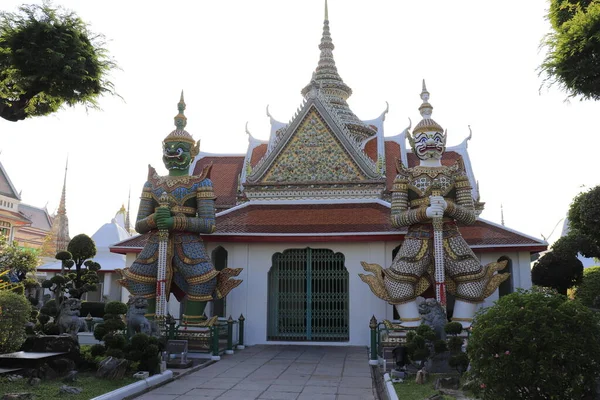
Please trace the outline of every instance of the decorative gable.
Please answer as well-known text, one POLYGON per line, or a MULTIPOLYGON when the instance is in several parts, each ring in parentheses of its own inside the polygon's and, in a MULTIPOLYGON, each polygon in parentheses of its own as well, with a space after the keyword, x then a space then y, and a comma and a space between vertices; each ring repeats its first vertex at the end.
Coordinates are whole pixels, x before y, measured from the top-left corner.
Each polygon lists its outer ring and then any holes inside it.
POLYGON ((273 183, 344 182, 365 180, 366 178, 335 136, 316 109, 312 107, 305 116, 298 126, 292 137, 276 158, 260 183, 273 183))

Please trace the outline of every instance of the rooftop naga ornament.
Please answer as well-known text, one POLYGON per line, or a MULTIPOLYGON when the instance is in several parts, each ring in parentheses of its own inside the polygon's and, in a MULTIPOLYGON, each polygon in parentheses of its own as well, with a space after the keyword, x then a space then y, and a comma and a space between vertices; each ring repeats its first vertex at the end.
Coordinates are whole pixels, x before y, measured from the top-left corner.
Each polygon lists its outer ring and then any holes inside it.
POLYGON ((471 324, 477 305, 494 292, 501 282, 507 279, 510 275, 495 273, 505 267, 506 262, 491 263, 483 267, 459 232, 457 222, 468 225, 474 223, 477 217, 470 183, 461 159, 451 166, 442 165, 441 161, 445 148, 447 136, 440 125, 431 118, 433 107, 428 103, 429 95, 424 82, 421 97, 423 102, 419 109, 422 119, 407 137, 413 150, 419 161, 419 165, 409 169, 400 162, 392 190, 391 221, 394 227, 409 227, 405 239, 391 266, 385 269, 376 264, 362 263, 364 269, 374 275, 360 274, 361 279, 369 285, 373 293, 396 307, 404 326, 417 326, 422 322, 415 299, 430 287, 434 287, 437 301, 445 308, 447 292, 456 298, 452 319, 467 327, 471 324))
POLYGON ((199 145, 185 129, 187 119, 184 114, 185 106, 182 92, 175 121, 176 128, 163 140, 163 161, 170 174, 160 177, 150 165, 148 179, 143 188, 136 225, 136 232, 150 235, 147 244, 131 266, 120 271, 122 278, 119 282, 134 295, 148 299, 148 313, 155 314, 158 319, 162 319, 167 315, 166 304, 172 292, 179 301, 186 301, 183 323, 197 323, 202 316, 207 302, 224 296, 231 290, 240 284, 241 280, 229 278, 239 275, 241 269, 225 268, 221 271, 215 270, 206 251, 200 234, 209 234, 215 232, 215 198, 210 175, 210 165, 198 175, 189 175, 190 164, 199 151, 199 145))

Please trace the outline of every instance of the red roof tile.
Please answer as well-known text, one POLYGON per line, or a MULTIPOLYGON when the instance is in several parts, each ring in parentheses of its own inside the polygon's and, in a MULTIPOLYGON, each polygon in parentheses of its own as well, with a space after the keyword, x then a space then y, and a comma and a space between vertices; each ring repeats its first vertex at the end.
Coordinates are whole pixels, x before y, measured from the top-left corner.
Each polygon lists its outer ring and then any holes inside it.
POLYGON ((200 159, 197 163, 194 170, 194 174, 199 174, 205 166, 212 163, 212 167, 210 177, 212 181, 216 198, 216 207, 218 211, 235 206, 236 201, 238 178, 242 170, 244 162, 244 156, 208 156, 200 159))
MULTIPOLYGON (((280 235, 299 235, 298 240, 309 235, 327 242, 328 235, 346 235, 354 233, 359 237, 363 234, 365 240, 391 240, 389 234, 398 234, 398 241, 406 231, 391 227, 389 208, 379 203, 351 203, 349 204, 307 204, 285 205, 249 205, 221 215, 217 216, 217 231, 212 235, 217 240, 236 237, 241 242, 254 241, 261 237, 269 241, 280 235), (384 235, 376 239, 373 235, 384 235)), ((486 221, 480 220, 469 226, 459 224, 460 231, 469 246, 476 246, 479 251, 489 251, 499 248, 515 247, 530 251, 544 251, 548 246, 542 242, 486 221)), ((146 244, 147 235, 139 235, 111 246, 111 251, 121 253, 139 250, 146 244)), ((211 235, 202 235, 207 240, 211 240, 211 235)))
POLYGON ((397 231, 390 225, 389 208, 377 203, 369 203, 367 204, 321 204, 275 205, 250 205, 217 217, 217 229, 215 234, 224 233, 281 233, 288 234, 292 233, 309 234, 332 233, 375 232, 384 232, 397 231))
POLYGON ((377 143, 378 137, 374 137, 368 141, 365 146, 364 151, 374 162, 377 162, 377 143))
POLYGON ((261 144, 253 149, 250 161, 250 166, 255 167, 259 161, 263 158, 266 153, 268 147, 267 144, 261 144))
POLYGON ((388 191, 392 189, 393 182, 397 174, 397 170, 396 166, 397 161, 400 160, 400 145, 396 142, 390 141, 386 141, 385 144, 386 166, 386 188, 388 191))

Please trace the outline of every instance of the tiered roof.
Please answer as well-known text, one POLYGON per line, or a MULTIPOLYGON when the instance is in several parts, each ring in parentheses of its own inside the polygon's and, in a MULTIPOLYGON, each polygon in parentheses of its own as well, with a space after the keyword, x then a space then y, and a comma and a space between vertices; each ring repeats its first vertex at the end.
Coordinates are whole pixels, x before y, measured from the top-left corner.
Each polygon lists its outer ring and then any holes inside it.
MULTIPOLYGON (((211 178, 217 200, 216 232, 211 235, 202 235, 205 241, 254 242, 402 241, 405 231, 393 228, 390 221, 390 191, 399 163, 412 168, 419 161, 406 147, 406 139, 410 126, 396 136, 384 137, 383 124, 388 108, 373 120, 360 121, 345 102, 352 92, 338 74, 332 52, 334 48, 329 29, 328 14, 326 9, 318 66, 311 81, 302 91, 305 100, 288 124, 275 120, 266 108, 272 128, 268 140, 258 140, 247 131, 249 143, 246 155, 221 155, 201 153, 195 160, 194 174, 199 174, 205 166, 212 164, 211 178)), ((537 252, 547 248, 545 242, 481 219, 473 225, 460 228, 468 244, 480 251, 492 251, 501 248, 537 252)), ((479 200, 477 185, 467 150, 469 136, 460 145, 447 148, 441 164, 451 165, 461 158, 473 189, 473 199, 479 200)), ((111 251, 121 253, 140 252, 147 240, 146 235, 139 235, 111 246, 111 251)), ((421 111, 424 120, 431 120, 431 107, 428 103, 428 93, 424 87, 421 111)))

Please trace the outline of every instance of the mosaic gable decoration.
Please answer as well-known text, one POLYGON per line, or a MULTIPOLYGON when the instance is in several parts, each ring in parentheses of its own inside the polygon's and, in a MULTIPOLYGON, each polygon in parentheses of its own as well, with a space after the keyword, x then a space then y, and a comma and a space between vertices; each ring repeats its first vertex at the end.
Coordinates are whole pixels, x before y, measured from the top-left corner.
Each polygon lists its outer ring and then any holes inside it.
POLYGON ((337 182, 365 180, 366 176, 361 172, 354 161, 347 154, 339 141, 327 126, 325 122, 316 110, 312 108, 300 124, 297 130, 284 149, 278 156, 265 176, 261 183, 276 182, 296 183, 301 182, 337 182))

